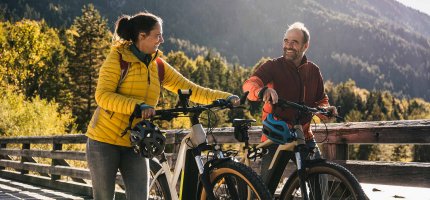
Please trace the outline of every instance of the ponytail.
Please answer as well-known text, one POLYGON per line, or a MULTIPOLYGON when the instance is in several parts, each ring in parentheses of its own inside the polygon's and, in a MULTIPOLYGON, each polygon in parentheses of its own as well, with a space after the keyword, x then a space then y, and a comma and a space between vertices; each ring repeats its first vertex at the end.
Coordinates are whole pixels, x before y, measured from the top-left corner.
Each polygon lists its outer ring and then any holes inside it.
POLYGON ((126 15, 123 15, 116 21, 115 34, 119 36, 122 39, 127 41, 131 40, 130 25, 130 16, 126 15))
POLYGON ((159 17, 150 13, 146 12, 141 12, 131 17, 127 15, 122 16, 116 21, 115 26, 115 35, 119 37, 121 39, 127 41, 136 42, 138 37, 139 33, 143 32, 149 34, 150 32, 154 27, 156 23, 158 23, 162 26, 162 19, 159 17))

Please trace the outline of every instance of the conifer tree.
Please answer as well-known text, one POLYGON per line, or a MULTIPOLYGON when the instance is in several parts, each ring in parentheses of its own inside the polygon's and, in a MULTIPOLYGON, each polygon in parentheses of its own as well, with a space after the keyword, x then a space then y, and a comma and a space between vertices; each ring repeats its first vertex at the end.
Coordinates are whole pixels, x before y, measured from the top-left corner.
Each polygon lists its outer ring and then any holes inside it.
POLYGON ((172 66, 176 69, 185 77, 189 79, 191 78, 191 75, 194 71, 196 67, 195 66, 193 62, 186 56, 184 52, 180 51, 175 51, 177 52, 170 52, 167 56, 166 61, 172 66))
POLYGON ((71 77, 73 92, 74 104, 76 105, 73 110, 74 114, 77 118, 78 127, 81 131, 86 129, 86 125, 89 121, 92 113, 96 107, 95 99, 94 98, 96 83, 100 67, 106 56, 109 44, 110 34, 107 25, 107 20, 101 17, 99 11, 95 9, 93 5, 90 4, 82 8, 82 15, 75 19, 71 29, 76 31, 74 55, 71 58, 69 70, 71 77))
POLYGON ((195 59, 196 66, 197 68, 194 72, 192 76, 192 80, 193 80, 198 84, 206 87, 210 85, 211 84, 209 81, 209 64, 203 57, 199 56, 195 59))

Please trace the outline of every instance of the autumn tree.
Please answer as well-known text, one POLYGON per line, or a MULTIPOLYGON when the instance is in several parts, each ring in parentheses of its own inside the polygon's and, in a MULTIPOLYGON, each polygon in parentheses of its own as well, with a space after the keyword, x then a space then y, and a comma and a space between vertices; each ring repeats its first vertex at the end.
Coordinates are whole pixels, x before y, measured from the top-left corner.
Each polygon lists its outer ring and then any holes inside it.
POLYGON ((64 47, 61 43, 56 29, 51 28, 43 21, 22 20, 15 23, 6 22, 1 24, 0 33, 0 44, 1 48, 0 65, 1 79, 2 85, 13 85, 19 93, 23 94, 29 98, 37 96, 46 100, 60 99, 65 100, 69 96, 66 89, 67 85, 65 81, 67 61, 64 55, 64 47))

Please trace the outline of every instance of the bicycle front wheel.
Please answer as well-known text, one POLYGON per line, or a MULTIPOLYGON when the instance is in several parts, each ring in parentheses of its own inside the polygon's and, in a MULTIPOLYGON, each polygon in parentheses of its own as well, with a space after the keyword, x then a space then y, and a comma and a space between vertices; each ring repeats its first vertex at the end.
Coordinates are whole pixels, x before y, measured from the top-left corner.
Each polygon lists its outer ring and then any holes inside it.
MULTIPOLYGON (((356 178, 345 168, 337 164, 328 162, 310 163, 306 170, 305 179, 306 186, 309 199, 335 200, 339 199, 346 200, 365 200, 367 198, 362 188, 356 178)), ((280 198, 282 200, 287 200, 302 199, 302 193, 300 189, 299 177, 296 170, 288 179, 282 190, 280 198)))
MULTIPOLYGON (((232 161, 226 161, 217 165, 215 169, 211 171, 210 176, 210 181, 212 185, 213 189, 213 193, 216 199, 229 200, 227 199, 238 200, 254 199, 265 200, 270 200, 271 196, 267 188, 263 183, 262 179, 250 168, 241 163, 236 162, 232 161)), ((207 194, 205 189, 200 189, 198 196, 202 200, 207 200, 207 194)))
POLYGON ((150 169, 150 186, 148 196, 148 200, 171 200, 171 194, 168 183, 167 178, 165 174, 159 174, 156 178, 155 175, 161 170, 162 170, 160 165, 156 162, 150 159, 149 161, 150 169))

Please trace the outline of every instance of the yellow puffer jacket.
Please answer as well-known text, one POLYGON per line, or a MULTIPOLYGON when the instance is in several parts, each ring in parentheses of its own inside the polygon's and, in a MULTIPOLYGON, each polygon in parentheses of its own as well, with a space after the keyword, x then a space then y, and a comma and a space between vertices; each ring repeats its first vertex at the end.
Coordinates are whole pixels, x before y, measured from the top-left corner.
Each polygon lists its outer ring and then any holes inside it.
MULTIPOLYGON (((95 95, 96 101, 100 109, 96 110, 89 124, 86 136, 94 140, 106 143, 123 146, 130 146, 129 133, 121 138, 121 134, 128 124, 129 118, 133 111, 136 104, 144 103, 154 107, 157 105, 160 93, 160 85, 158 75, 158 70, 155 57, 148 67, 138 59, 129 49, 129 45, 119 45, 113 46, 108 56, 100 69, 98 82, 95 95), (120 53, 124 61, 132 63, 125 78, 117 90, 120 77, 120 53)), ((216 99, 227 98, 231 94, 199 86, 187 79, 171 66, 163 60, 165 71, 162 85, 168 90, 177 93, 178 89, 189 89, 193 90, 190 100, 197 103, 207 104, 216 99)), ((153 57, 159 56, 159 51, 158 55, 154 54, 153 57)))

